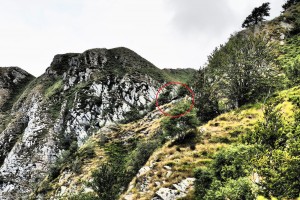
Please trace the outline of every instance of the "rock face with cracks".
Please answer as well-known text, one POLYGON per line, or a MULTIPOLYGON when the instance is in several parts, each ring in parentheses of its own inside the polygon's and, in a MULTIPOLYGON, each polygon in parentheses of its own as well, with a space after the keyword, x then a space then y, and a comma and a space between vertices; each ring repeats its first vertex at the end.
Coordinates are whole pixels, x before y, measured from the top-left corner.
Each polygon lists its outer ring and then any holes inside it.
POLYGON ((93 49, 80 53, 70 53, 55 56, 50 66, 42 76, 35 78, 26 72, 18 68, 0 68, 0 116, 1 120, 0 133, 0 199, 28 199, 29 194, 33 192, 36 185, 44 179, 51 164, 55 162, 62 152, 69 147, 72 142, 76 142, 79 146, 83 145, 87 138, 109 125, 120 122, 126 118, 126 113, 135 109, 141 114, 147 111, 147 107, 154 101, 156 92, 160 85, 165 82, 162 71, 134 52, 125 48, 118 48, 114 49, 93 49))

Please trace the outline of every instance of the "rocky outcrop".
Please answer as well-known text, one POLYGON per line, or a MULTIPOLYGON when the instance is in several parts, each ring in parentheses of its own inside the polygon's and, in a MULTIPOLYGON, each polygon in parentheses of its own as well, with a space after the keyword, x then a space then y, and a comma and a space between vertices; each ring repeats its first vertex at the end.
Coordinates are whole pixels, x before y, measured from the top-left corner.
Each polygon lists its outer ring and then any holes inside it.
MULTIPOLYGON (((87 138, 108 126, 125 119, 128 111, 137 110, 141 114, 147 111, 147 108, 155 98, 155 94, 162 81, 160 74, 161 70, 130 50, 125 48, 110 49, 93 49, 80 54, 74 53, 55 56, 50 66, 42 76, 34 80, 29 87, 18 92, 18 98, 12 102, 11 98, 17 95, 10 88, 17 88, 19 84, 25 85, 32 80, 32 76, 17 68, 7 71, 0 68, 0 94, 2 102, 0 109, 7 102, 12 103, 9 112, 10 119, 4 124, 0 134, 0 199, 28 199, 28 195, 33 192, 36 185, 44 179, 50 166, 60 155, 63 150, 68 149, 72 142, 77 142, 78 146, 82 146, 87 138)), ((38 198, 44 198, 41 193, 38 198)))
POLYGON ((175 200, 186 196, 188 191, 194 184, 195 178, 186 178, 180 182, 172 185, 172 188, 167 188, 161 187, 155 194, 157 195, 151 200, 175 200))
POLYGON ((34 77, 25 71, 17 67, 0 67, 0 112, 7 111, 10 109, 13 102, 13 98, 21 92, 25 87, 34 77))

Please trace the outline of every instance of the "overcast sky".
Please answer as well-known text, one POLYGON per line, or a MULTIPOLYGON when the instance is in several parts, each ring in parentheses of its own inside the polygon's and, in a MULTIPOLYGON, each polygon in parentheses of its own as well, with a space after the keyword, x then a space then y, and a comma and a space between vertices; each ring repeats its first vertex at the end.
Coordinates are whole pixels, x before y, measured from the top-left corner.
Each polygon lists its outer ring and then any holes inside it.
MULTIPOLYGON (((227 40, 231 33, 239 30, 243 21, 251 12, 253 8, 261 5, 266 0, 0 0, 0 66, 18 66, 22 68, 36 76, 41 75, 50 64, 55 54, 74 52, 81 52, 93 48, 111 48, 123 46, 133 50, 160 68, 198 68, 206 62, 207 57, 215 47, 227 40)), ((284 0, 270 0, 271 6, 271 18, 279 16, 284 0)))

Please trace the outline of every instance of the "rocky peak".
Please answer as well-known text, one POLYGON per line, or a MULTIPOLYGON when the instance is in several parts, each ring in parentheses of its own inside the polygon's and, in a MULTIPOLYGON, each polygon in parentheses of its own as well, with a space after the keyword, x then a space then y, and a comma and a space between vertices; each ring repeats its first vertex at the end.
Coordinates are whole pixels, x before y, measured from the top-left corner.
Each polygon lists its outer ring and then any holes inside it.
POLYGON ((25 71, 18 67, 0 67, 0 88, 11 88, 11 87, 19 85, 24 82, 28 81, 28 79, 33 78, 33 76, 25 71))
POLYGON ((54 57, 52 62, 50 66, 47 70, 46 74, 54 74, 61 75, 64 73, 68 73, 72 71, 77 70, 83 71, 85 68, 96 69, 107 71, 118 71, 118 73, 125 72, 133 72, 137 69, 139 73, 142 71, 138 69, 146 69, 159 70, 154 65, 131 50, 123 47, 111 49, 99 48, 91 49, 86 51, 82 53, 75 53, 59 54, 54 57))
POLYGON ((30 74, 20 68, 16 67, 0 67, 0 111, 5 111, 10 109, 10 106, 7 104, 11 104, 7 101, 12 101, 12 100, 16 95, 22 91, 22 90, 34 77, 30 74))
MULTIPOLYGON (((54 163, 61 153, 69 148, 70 144, 75 142, 78 146, 82 146, 87 139, 98 131, 110 125, 125 119, 127 114, 134 109, 137 115, 145 113, 148 107, 155 98, 155 93, 160 85, 157 78, 162 71, 134 52, 125 48, 117 48, 113 49, 93 49, 80 53, 70 53, 56 55, 46 73, 34 80, 28 89, 19 91, 17 100, 11 101, 11 106, 15 104, 9 115, 0 116, 6 119, 0 130, 0 175, 0 199, 9 199, 28 194, 33 191, 31 186, 40 181, 46 176, 50 165, 54 163)), ((29 74, 18 68, 4 69, 0 68, 0 89, 17 88, 18 84, 22 84, 31 79, 29 74)))
POLYGON ((101 48, 88 50, 82 53, 57 54, 44 74, 28 84, 33 77, 19 68, 0 69, 0 85, 1 99, 6 98, 9 106, 8 112, 0 116, 0 171, 0 199, 16 199, 22 195, 26 199, 33 190, 35 185, 45 178, 50 167, 64 151, 68 150, 73 143, 79 147, 83 146, 90 137, 105 130, 110 126, 125 121, 136 119, 147 113, 148 109, 155 100, 155 93, 162 84, 168 81, 166 72, 158 68, 131 50, 121 47, 122 48, 107 49, 101 48), (13 91, 9 97, 4 96, 5 90, 13 91))

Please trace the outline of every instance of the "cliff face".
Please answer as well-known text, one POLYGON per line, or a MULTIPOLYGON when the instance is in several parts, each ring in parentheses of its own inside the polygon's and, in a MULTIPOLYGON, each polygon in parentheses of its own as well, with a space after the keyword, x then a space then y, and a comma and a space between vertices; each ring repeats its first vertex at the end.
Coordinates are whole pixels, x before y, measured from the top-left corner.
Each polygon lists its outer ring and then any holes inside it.
POLYGON ((63 150, 68 148, 74 140, 80 146, 92 135, 108 126, 125 119, 128 112, 137 109, 141 115, 146 112, 148 107, 155 98, 155 94, 160 84, 166 81, 162 71, 129 49, 123 48, 109 49, 92 49, 81 54, 73 53, 55 56, 50 66, 43 75, 33 80, 32 76, 18 68, 0 68, 0 107, 1 111, 0 156, 0 195, 1 199, 13 199, 22 198, 26 199, 36 185, 41 182, 46 175, 50 165, 58 158, 63 150))

